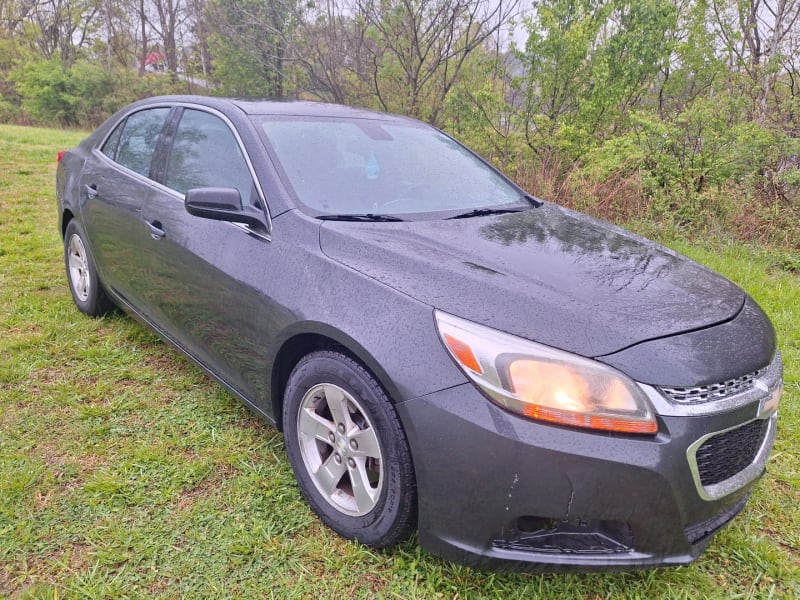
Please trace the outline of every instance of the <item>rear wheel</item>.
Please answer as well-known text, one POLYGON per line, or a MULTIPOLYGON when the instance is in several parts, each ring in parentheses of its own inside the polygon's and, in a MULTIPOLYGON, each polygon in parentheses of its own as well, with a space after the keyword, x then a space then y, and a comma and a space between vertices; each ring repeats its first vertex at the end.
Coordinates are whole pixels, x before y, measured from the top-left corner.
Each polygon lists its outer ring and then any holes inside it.
POLYGON ((71 220, 66 227, 64 242, 64 254, 66 271, 70 289, 74 302, 81 312, 93 317, 101 316, 113 310, 114 306, 108 297, 99 279, 93 259, 88 249, 83 231, 80 226, 75 220, 71 220))
POLYGON ((416 517, 416 487, 409 448, 397 414, 383 390, 371 374, 349 356, 333 351, 319 351, 303 357, 290 376, 285 393, 283 421, 287 452, 301 490, 312 508, 327 525, 343 536, 374 547, 387 547, 407 537, 414 528, 416 517))

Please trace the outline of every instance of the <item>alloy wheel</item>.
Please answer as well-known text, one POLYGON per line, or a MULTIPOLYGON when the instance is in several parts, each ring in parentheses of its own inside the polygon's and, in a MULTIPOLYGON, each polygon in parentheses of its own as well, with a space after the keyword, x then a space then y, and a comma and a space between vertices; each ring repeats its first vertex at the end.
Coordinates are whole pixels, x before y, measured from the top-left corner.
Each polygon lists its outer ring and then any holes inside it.
POLYGON ((336 385, 325 383, 311 387, 303 397, 297 419, 297 428, 301 456, 312 481, 325 500, 338 510, 352 516, 363 516, 373 510, 379 501, 384 473, 384 462, 375 429, 366 412, 354 396, 336 385))
POLYGON ((91 280, 87 253, 84 245, 79 235, 74 234, 69 238, 68 249, 68 269, 70 281, 76 295, 81 302, 86 302, 89 298, 91 291, 91 280))

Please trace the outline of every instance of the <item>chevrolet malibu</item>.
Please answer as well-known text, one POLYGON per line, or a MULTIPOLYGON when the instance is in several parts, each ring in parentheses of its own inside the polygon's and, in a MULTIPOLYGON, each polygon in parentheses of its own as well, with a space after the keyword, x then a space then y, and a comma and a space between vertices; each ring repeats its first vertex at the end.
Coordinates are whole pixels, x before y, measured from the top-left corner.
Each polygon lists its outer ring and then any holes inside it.
POLYGON ((419 544, 439 556, 481 568, 543 570, 629 569, 690 563, 742 508, 764 469, 775 435, 783 368, 770 321, 750 297, 724 278, 674 252, 621 229, 530 196, 456 140, 425 124, 397 116, 319 103, 247 101, 199 97, 160 97, 138 102, 116 113, 76 148, 60 153, 57 174, 58 213, 69 287, 79 311, 96 317, 118 307, 139 319, 199 365, 253 411, 283 431, 288 457, 303 495, 321 520, 341 535, 373 547, 387 547, 418 531, 419 544))

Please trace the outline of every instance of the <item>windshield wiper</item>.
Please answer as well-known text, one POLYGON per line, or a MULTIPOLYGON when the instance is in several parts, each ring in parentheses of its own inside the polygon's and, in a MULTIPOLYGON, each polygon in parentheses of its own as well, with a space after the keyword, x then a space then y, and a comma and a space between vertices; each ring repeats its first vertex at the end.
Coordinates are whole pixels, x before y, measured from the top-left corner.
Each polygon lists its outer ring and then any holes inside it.
POLYGON ((397 216, 382 214, 367 213, 363 214, 330 214, 320 215, 315 218, 322 220, 349 221, 360 222, 397 222, 405 220, 397 216))
POLYGON ((476 209, 450 217, 446 219, 457 219, 501 214, 521 212, 530 209, 527 207, 515 207, 513 208, 480 208, 476 209))

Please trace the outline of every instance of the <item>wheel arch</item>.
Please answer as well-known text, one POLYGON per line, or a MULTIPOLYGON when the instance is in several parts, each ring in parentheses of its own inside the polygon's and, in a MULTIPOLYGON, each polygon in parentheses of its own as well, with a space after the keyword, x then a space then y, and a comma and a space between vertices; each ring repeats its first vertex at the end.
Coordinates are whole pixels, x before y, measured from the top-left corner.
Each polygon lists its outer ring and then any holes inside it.
POLYGON ((388 374, 374 357, 360 344, 351 337, 339 330, 323 323, 307 322, 292 328, 283 339, 272 362, 270 381, 270 390, 272 414, 276 427, 282 431, 283 397, 290 374, 299 361, 305 356, 317 350, 337 350, 351 357, 363 366, 383 388, 388 398, 394 403, 399 396, 398 391, 388 374))
POLYGON ((62 212, 61 217, 60 230, 62 241, 66 234, 66 229, 70 221, 75 218, 74 214, 69 208, 65 208, 62 212))

